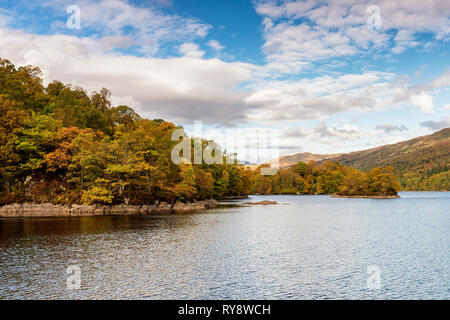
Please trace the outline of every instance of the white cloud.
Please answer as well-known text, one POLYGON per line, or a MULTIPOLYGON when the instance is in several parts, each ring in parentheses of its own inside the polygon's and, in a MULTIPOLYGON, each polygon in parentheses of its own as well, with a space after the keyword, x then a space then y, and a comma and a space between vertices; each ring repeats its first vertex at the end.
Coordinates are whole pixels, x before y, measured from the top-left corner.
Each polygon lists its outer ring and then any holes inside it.
POLYGON ((256 11, 261 15, 276 19, 285 18, 294 19, 307 18, 316 24, 328 27, 343 27, 355 25, 366 24, 368 16, 366 9, 371 5, 376 5, 381 8, 382 28, 387 30, 392 29, 402 29, 406 28, 416 30, 426 30, 436 32, 449 25, 450 9, 450 3, 445 0, 425 0, 421 1, 405 0, 323 0, 319 2, 315 0, 308 0, 296 1, 288 0, 283 2, 271 1, 258 1, 256 7, 256 11))
POLYGON ((246 103, 258 107, 248 112, 250 117, 259 121, 295 121, 305 119, 322 119, 332 114, 346 111, 357 112, 376 111, 385 109, 389 107, 401 106, 410 101, 423 112, 432 112, 433 104, 432 97, 425 93, 418 94, 408 84, 403 81, 394 80, 394 74, 377 72, 367 72, 362 74, 350 74, 334 77, 326 76, 296 81, 261 81, 252 87, 253 93, 245 99, 246 103))
POLYGON ((75 85, 79 85, 91 91, 105 87, 111 90, 114 101, 135 103, 140 113, 151 118, 162 118, 178 122, 186 122, 200 119, 206 122, 231 124, 235 121, 242 121, 246 118, 245 113, 249 107, 241 101, 248 93, 236 90, 236 87, 249 80, 255 66, 243 63, 229 63, 216 59, 205 60, 188 57, 160 59, 128 56, 108 52, 111 38, 96 40, 60 35, 47 36, 30 34, 17 30, 0 29, 0 57, 9 59, 14 63, 20 65, 31 64, 41 67, 46 82, 57 79, 75 85))
POLYGON ((205 52, 201 50, 200 49, 198 45, 194 43, 185 43, 179 46, 179 52, 183 55, 187 57, 196 58, 201 58, 204 56, 205 52))
POLYGON ((393 73, 373 72, 367 72, 360 74, 349 74, 334 76, 323 76, 310 79, 275 81, 263 80, 255 82, 251 85, 252 93, 243 101, 255 107, 247 112, 250 119, 263 122, 294 121, 309 119, 324 119, 333 114, 341 112, 348 112, 357 113, 383 110, 390 108, 413 106, 426 114, 433 113, 434 109, 433 93, 438 89, 448 85, 446 81, 450 80, 449 72, 445 72, 427 84, 418 86, 409 84, 407 78, 397 77, 393 73))
MULTIPOLYGON (((186 18, 175 15, 164 14, 154 7, 137 7, 132 5, 126 1, 120 0, 80 0, 75 2, 81 9, 81 32, 90 31, 94 32, 97 37, 109 37, 127 36, 133 40, 133 45, 138 47, 141 52, 147 55, 156 55, 163 44, 170 42, 190 42, 196 38, 204 38, 212 26, 204 24, 193 18, 186 18)), ((66 16, 66 8, 70 5, 74 4, 72 0, 50 0, 50 1, 33 4, 52 8, 66 16)), ((54 31, 62 33, 68 33, 65 24, 59 24, 55 23, 54 26, 59 29, 54 31)))
POLYGON ((213 49, 217 51, 220 51, 224 49, 224 45, 223 47, 217 40, 211 40, 207 42, 207 45, 213 49))
POLYGON ((421 94, 415 94, 410 96, 410 100, 411 104, 417 107, 424 113, 432 113, 434 109, 434 105, 432 97, 428 94, 424 93, 419 93, 421 94))
POLYGON ((430 83, 429 88, 439 88, 446 87, 450 86, 450 70, 448 70, 441 75, 439 76, 430 83))
POLYGON ((419 41, 415 41, 414 31, 413 30, 403 29, 404 30, 399 30, 394 38, 394 41, 395 45, 392 49, 392 52, 398 54, 402 53, 405 50, 410 47, 414 47, 418 45, 419 45, 419 41))
MULTIPOLYGON (((340 31, 326 32, 325 26, 332 24, 324 14, 327 10, 309 1, 300 4, 286 4, 287 11, 274 10, 265 18, 266 42, 264 49, 267 54, 268 63, 262 67, 238 62, 228 63, 218 59, 202 59, 205 53, 194 41, 177 41, 179 52, 184 56, 159 59, 146 56, 138 57, 117 53, 116 48, 127 48, 135 43, 137 38, 121 34, 121 26, 131 23, 140 30, 137 35, 153 29, 153 35, 164 38, 170 28, 177 29, 178 23, 194 24, 188 33, 170 35, 174 40, 200 36, 197 31, 205 29, 202 24, 177 17, 181 21, 175 22, 175 16, 165 16, 151 11, 135 12, 135 8, 117 0, 104 0, 97 3, 85 0, 79 5, 92 6, 95 10, 105 9, 99 23, 88 17, 86 21, 98 29, 110 23, 109 34, 98 38, 79 37, 64 35, 37 35, 18 30, 0 28, 0 56, 11 60, 17 64, 32 64, 42 67, 47 82, 56 79, 82 86, 91 91, 104 87, 112 91, 114 102, 125 103, 137 108, 144 116, 162 118, 177 122, 188 122, 199 119, 212 123, 232 124, 255 121, 264 122, 292 121, 312 119, 324 119, 333 114, 341 112, 365 112, 412 104, 425 113, 433 112, 433 90, 450 85, 450 72, 446 72, 426 85, 412 86, 392 73, 374 72, 316 77, 291 80, 268 80, 264 78, 274 74, 297 72, 310 66, 309 60, 324 59, 334 56, 351 54, 359 47, 377 46, 375 39, 367 42, 365 36, 373 32, 367 28, 353 25, 360 19, 355 6, 343 16, 345 20, 351 15, 355 15, 355 19, 335 22, 350 27, 340 31), (288 22, 272 22, 273 15, 286 15, 290 17, 300 13, 306 9, 314 21, 320 21, 323 26, 295 25, 288 22), (139 14, 146 16, 153 14, 160 19, 149 26, 139 14), (114 15, 114 24, 103 17, 114 15), (158 27, 164 21, 170 24, 158 27), (135 20, 131 17, 133 13, 137 15, 135 20)), ((338 135, 341 131, 332 127, 322 128, 322 134, 331 133, 338 135)), ((399 33, 398 43, 411 40, 408 33, 399 33)), ((218 42, 213 39, 206 44, 218 50, 224 47, 218 42)))
POLYGON ((99 39, 84 38, 62 35, 51 36, 28 34, 20 30, 0 29, 0 56, 20 65, 31 64, 42 67, 46 82, 56 79, 84 87, 91 91, 104 87, 110 89, 116 101, 130 101, 144 116, 162 118, 178 122, 187 122, 199 119, 212 123, 232 124, 255 121, 265 122, 292 121, 310 119, 322 119, 339 112, 364 112, 381 110, 410 103, 426 113, 432 112, 434 105, 432 95, 434 89, 447 85, 450 79, 448 71, 424 86, 411 86, 405 80, 397 79, 393 73, 369 72, 336 76, 325 76, 308 79, 277 81, 262 80, 254 77, 261 73, 261 68, 254 65, 236 62, 228 63, 218 59, 199 59, 203 55, 197 46, 189 43, 182 46, 185 57, 163 59, 127 56, 112 52, 112 48, 124 45, 130 40, 126 37, 107 37, 99 39))
MULTIPOLYGON (((263 18, 265 43, 263 47, 269 65, 279 65, 288 64, 299 68, 280 69, 280 73, 297 73, 309 62, 324 60, 335 57, 353 56, 357 54, 364 54, 374 50, 389 49, 394 53, 398 54, 409 48, 421 45, 416 38, 416 33, 425 32, 433 33, 436 39, 445 39, 446 35, 450 34, 450 2, 446 0, 426 0, 422 1, 402 0, 362 0, 325 0, 318 2, 314 0, 296 1, 256 1, 256 10, 263 18), (372 30, 366 27, 369 15, 366 10, 370 5, 376 5, 380 8, 381 16, 381 28, 372 30)), ((421 44, 429 47, 430 42, 421 44)))
MULTIPOLYGON (((290 64, 297 62, 314 61, 326 58, 350 55, 354 54, 355 50, 350 44, 350 39, 341 33, 335 32, 328 32, 327 30, 317 27, 311 27, 305 24, 299 25, 291 25, 287 23, 280 23, 266 32, 265 37, 266 41, 262 49, 266 53, 268 62, 273 64, 275 63, 283 65, 290 64)), ((297 72, 297 69, 291 70, 291 72, 297 72)))

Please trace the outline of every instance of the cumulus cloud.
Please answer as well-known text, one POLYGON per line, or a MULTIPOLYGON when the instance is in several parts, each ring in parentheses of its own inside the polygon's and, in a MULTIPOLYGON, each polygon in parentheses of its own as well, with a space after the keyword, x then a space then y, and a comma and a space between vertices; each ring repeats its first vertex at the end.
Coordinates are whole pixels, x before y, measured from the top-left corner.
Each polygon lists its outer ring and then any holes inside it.
POLYGON ((432 80, 431 84, 418 87, 408 84, 406 79, 397 79, 394 74, 378 72, 366 72, 362 74, 349 74, 338 76, 325 76, 309 79, 278 81, 262 81, 257 83, 252 87, 253 91, 244 101, 248 104, 258 107, 248 112, 251 117, 260 121, 294 121, 304 119, 320 119, 336 113, 345 111, 356 112, 379 111, 391 107, 398 107, 408 105, 412 105, 418 108, 423 113, 432 113, 434 106, 432 95, 432 90, 436 88, 436 80, 432 80))
POLYGON ((387 0, 325 0, 318 2, 314 0, 296 1, 288 0, 286 1, 256 1, 256 12, 263 17, 264 34, 265 42, 263 48, 267 57, 268 67, 273 68, 287 63, 298 68, 278 70, 282 73, 290 72, 295 73, 307 66, 307 62, 313 62, 336 57, 352 56, 374 50, 390 48, 392 52, 398 54, 411 47, 416 47, 421 44, 416 38, 416 33, 427 32, 434 34, 436 39, 445 39, 446 35, 450 34, 450 3, 446 0, 427 0, 423 1, 399 0, 395 1, 387 0), (381 27, 373 30, 367 27, 368 15, 367 8, 372 5, 376 5, 380 8, 381 18, 381 27))
POLYGON ((119 101, 134 101, 142 114, 150 117, 163 118, 174 121, 193 121, 198 119, 207 122, 231 123, 245 119, 245 111, 250 107, 241 102, 248 92, 238 91, 236 87, 249 80, 255 66, 243 63, 228 63, 215 58, 207 60, 189 57, 161 59, 129 56, 106 52, 101 41, 62 35, 51 36, 28 34, 22 31, 0 29, 0 56, 10 59, 13 63, 21 65, 30 64, 40 66, 43 70, 45 82, 49 82, 56 79, 84 87, 90 91, 105 87, 111 90, 113 98, 119 101), (97 46, 95 50, 91 50, 91 46, 97 46))
POLYGON ((0 28, 0 55, 19 65, 32 64, 42 68, 46 82, 56 79, 84 87, 91 91, 104 87, 111 89, 114 99, 134 102, 132 107, 137 107, 143 115, 183 122, 199 119, 208 122, 232 124, 239 122, 257 121, 261 122, 321 119, 339 112, 362 112, 378 110, 409 103, 414 105, 424 112, 431 112, 433 108, 432 90, 447 84, 450 72, 445 73, 424 86, 411 86, 404 80, 396 80, 395 74, 379 72, 365 72, 361 74, 349 74, 338 76, 324 76, 308 79, 277 81, 255 79, 261 68, 247 63, 225 62, 219 59, 200 59, 204 54, 196 44, 186 43, 179 48, 186 56, 161 59, 156 58, 127 56, 111 51, 118 46, 126 46, 129 39, 124 36, 95 39, 61 35, 42 35, 28 34, 23 31, 0 28))

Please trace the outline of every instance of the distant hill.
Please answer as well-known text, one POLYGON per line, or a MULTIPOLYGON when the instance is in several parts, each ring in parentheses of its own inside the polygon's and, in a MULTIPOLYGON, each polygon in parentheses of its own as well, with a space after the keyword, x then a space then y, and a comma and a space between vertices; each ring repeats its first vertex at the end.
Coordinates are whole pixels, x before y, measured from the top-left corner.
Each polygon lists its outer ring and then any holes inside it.
MULTIPOLYGON (((363 171, 368 171, 376 167, 392 166, 395 173, 399 176, 400 182, 404 190, 433 190, 450 191, 450 128, 447 128, 433 134, 419 137, 406 141, 394 144, 346 154, 329 155, 322 155, 307 153, 301 153, 279 158, 280 168, 285 168, 293 165, 300 161, 307 162, 313 160, 317 162, 322 162, 327 160, 338 161, 346 165, 354 167, 363 171)), ((277 161, 272 160, 269 162, 273 164, 277 161)))
POLYGON ((363 151, 354 152, 333 158, 333 161, 338 161, 362 170, 367 171, 375 167, 391 165, 394 169, 395 173, 399 176, 401 183, 405 190, 450 190, 450 128, 447 128, 433 134, 390 145, 383 146, 363 151))
MULTIPOLYGON (((291 166, 301 161, 304 162, 314 161, 318 162, 326 159, 330 159, 335 158, 342 155, 343 154, 314 154, 306 152, 287 156, 283 156, 279 158, 278 159, 278 167, 283 169, 291 166)), ((272 167, 276 167, 277 165, 277 160, 275 159, 269 162, 269 163, 272 167)))

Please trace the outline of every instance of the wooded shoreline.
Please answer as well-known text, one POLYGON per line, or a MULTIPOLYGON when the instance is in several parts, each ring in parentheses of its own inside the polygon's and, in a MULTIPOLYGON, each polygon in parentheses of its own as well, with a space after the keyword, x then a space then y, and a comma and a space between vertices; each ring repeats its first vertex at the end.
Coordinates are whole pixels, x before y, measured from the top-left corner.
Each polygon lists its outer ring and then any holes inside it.
POLYGON ((332 195, 331 198, 354 198, 373 199, 397 199, 401 197, 397 195, 384 196, 382 195, 362 196, 363 195, 358 196, 354 196, 338 195, 332 195))
POLYGON ((180 213, 195 212, 214 208, 220 203, 214 199, 209 200, 188 203, 184 203, 178 202, 173 205, 162 201, 159 205, 126 205, 124 204, 118 205, 54 205, 49 203, 45 204, 34 204, 30 203, 18 204, 11 204, 0 207, 0 217, 9 218, 16 218, 21 217, 25 218, 42 217, 70 217, 93 216, 131 215, 152 215, 174 213, 180 213))

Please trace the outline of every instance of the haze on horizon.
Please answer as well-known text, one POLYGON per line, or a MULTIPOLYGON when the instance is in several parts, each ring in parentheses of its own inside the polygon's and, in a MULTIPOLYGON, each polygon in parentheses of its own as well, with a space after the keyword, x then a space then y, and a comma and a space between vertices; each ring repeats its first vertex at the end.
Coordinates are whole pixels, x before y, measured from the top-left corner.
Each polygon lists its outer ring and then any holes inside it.
POLYGON ((279 1, 109 0, 79 0, 17 1, 7 0, 0 3, 0 56, 18 65, 32 64, 42 68, 45 81, 59 80, 86 88, 91 91, 108 88, 116 105, 125 104, 136 109, 144 117, 165 119, 192 129, 194 121, 202 121, 204 129, 233 133, 238 137, 248 136, 257 129, 272 130, 280 135, 280 155, 302 152, 323 153, 344 153, 402 141, 450 127, 450 2, 445 0, 412 1, 408 0, 316 1, 279 1), (74 25, 72 5, 80 9, 80 29, 74 25))

